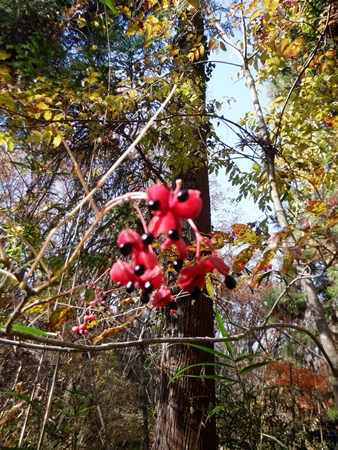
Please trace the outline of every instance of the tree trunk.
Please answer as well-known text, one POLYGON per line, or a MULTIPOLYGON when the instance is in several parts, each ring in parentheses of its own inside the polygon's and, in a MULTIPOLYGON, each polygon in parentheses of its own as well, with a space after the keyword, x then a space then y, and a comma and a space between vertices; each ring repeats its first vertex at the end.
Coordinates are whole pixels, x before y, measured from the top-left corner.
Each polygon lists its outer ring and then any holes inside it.
MULTIPOLYGON (((191 369, 178 378, 169 383, 170 380, 177 371, 187 366, 202 362, 213 362, 213 355, 189 346, 181 344, 177 345, 164 345, 161 368, 161 386, 155 430, 155 438, 152 450, 216 450, 216 428, 214 416, 207 421, 206 417, 215 404, 215 381, 211 380, 191 377, 186 375, 198 376, 203 374, 214 375, 214 367, 206 366, 191 369)), ((179 307, 176 315, 170 315, 169 310, 165 312, 166 335, 171 337, 178 336, 214 336, 213 303, 211 299, 204 297, 194 302, 188 295, 178 301, 179 307)), ((196 223, 200 230, 205 233, 210 232, 210 204, 204 200, 204 207, 199 219, 196 223), (208 224, 208 228, 202 226, 208 224)), ((199 170, 196 176, 195 180, 204 180, 204 197, 208 196, 208 175, 206 167, 199 170)))
MULTIPOLYGON (((211 379, 193 378, 200 375, 214 375, 214 366, 201 366, 191 369, 170 383, 168 382, 178 370, 197 363, 214 361, 213 355, 189 346, 180 345, 165 345, 163 349, 161 369, 161 385, 154 436, 153 450, 216 450, 216 428, 215 415, 206 421, 208 414, 215 405, 215 381, 211 379)), ((165 318, 165 336, 208 337, 214 337, 213 301, 205 296, 195 302, 188 294, 178 300, 179 307, 176 315, 171 315, 169 311, 164 312, 165 318)), ((186 173, 182 175, 185 189, 191 188, 200 190, 203 203, 203 209, 195 222, 200 232, 208 234, 211 230, 210 197, 206 150, 207 125, 202 124, 195 134, 201 143, 198 152, 199 161, 205 165, 197 169, 193 168, 186 173)), ((205 113, 206 83, 205 77, 204 64, 192 65, 192 73, 193 79, 198 79, 198 86, 202 108, 201 114, 205 113)), ((201 35, 204 31, 203 19, 200 13, 195 13, 191 19, 196 35, 201 35)), ((188 229, 186 239, 189 244, 190 233, 188 229)))
MULTIPOLYGON (((310 309, 317 327, 321 343, 330 361, 332 387, 336 406, 338 409, 338 355, 333 335, 330 328, 315 286, 311 279, 302 276, 303 269, 298 263, 296 267, 298 275, 301 279, 300 283, 306 297, 307 305, 310 309)), ((289 228, 288 219, 282 204, 278 190, 277 185, 275 167, 275 150, 272 145, 259 100, 254 80, 246 61, 243 64, 243 70, 248 83, 255 110, 261 137, 262 137, 265 154, 267 173, 267 177, 270 188, 270 194, 279 224, 281 228, 289 228)), ((292 235, 289 238, 289 244, 294 246, 295 240, 292 235)))

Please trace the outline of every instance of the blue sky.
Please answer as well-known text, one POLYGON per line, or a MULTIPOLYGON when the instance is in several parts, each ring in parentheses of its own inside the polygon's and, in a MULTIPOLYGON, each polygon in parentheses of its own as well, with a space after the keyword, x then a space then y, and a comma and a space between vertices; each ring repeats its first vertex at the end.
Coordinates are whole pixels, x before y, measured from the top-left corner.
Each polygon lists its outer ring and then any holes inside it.
MULTIPOLYGON (((220 103, 222 103, 222 109, 219 114, 235 122, 244 116, 247 111, 253 111, 253 106, 249 91, 245 84, 244 78, 238 80, 238 72, 240 72, 240 68, 232 65, 215 62, 216 66, 213 72, 211 81, 208 86, 208 100, 216 99, 220 103), (232 98, 231 103, 231 108, 227 100, 232 98)), ((253 202, 253 200, 247 199, 241 201, 238 205, 246 213, 248 221, 262 220, 264 215, 253 202)), ((228 196, 235 198, 238 194, 238 188, 232 186, 225 174, 225 170, 220 170, 217 180, 223 187, 228 196)), ((235 144, 237 139, 229 130, 226 126, 221 124, 216 130, 222 141, 230 145, 235 144)), ((231 53, 221 51, 217 54, 212 54, 210 60, 228 62, 237 64, 238 61, 236 57, 229 59, 231 53)), ((251 168, 253 162, 242 160, 238 164, 241 169, 245 171, 251 168)), ((263 106, 269 102, 265 92, 261 92, 260 99, 263 106)))

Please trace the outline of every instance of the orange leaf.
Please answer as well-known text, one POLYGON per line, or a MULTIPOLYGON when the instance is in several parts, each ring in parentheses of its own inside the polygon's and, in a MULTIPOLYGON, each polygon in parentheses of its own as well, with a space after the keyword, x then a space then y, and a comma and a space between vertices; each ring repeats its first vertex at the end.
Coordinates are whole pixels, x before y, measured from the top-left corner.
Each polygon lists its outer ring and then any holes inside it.
POLYGON ((126 305, 133 304, 135 303, 133 298, 128 298, 126 299, 125 299, 121 301, 120 302, 120 306, 126 305))
MULTIPOLYGON (((320 186, 322 183, 323 178, 325 174, 325 171, 323 167, 321 167, 314 172, 315 177, 307 180, 314 186, 320 186)), ((325 122, 325 119, 324 120, 325 122)))
POLYGON ((337 224, 338 222, 338 213, 335 213, 335 214, 327 219, 326 226, 327 229, 337 224))
POLYGON ((241 242, 249 244, 256 244, 258 240, 258 238, 256 234, 251 228, 244 224, 235 224, 231 226, 233 230, 236 234, 240 240, 241 242))
POLYGON ((323 215, 325 211, 326 213, 327 207, 327 205, 325 201, 317 200, 311 200, 305 209, 310 212, 316 215, 323 215))
POLYGON ((109 336, 114 335, 126 330, 128 325, 129 324, 125 324, 114 328, 111 328, 106 330, 99 336, 95 338, 94 337, 93 343, 94 345, 99 342, 105 338, 109 336))

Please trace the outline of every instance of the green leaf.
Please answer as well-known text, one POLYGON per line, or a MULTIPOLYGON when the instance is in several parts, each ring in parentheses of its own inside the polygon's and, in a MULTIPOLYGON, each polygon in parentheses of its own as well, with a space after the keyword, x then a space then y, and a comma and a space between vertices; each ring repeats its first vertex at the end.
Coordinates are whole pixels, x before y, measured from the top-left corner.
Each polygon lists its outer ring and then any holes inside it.
MULTIPOLYGON (((1 394, 9 395, 18 399, 23 400, 30 404, 35 411, 41 416, 41 410, 39 406, 32 401, 31 402, 30 398, 23 394, 16 392, 11 391, 9 392, 4 392, 1 394)), ((1 446, 0 448, 2 448, 1 446)))
MULTIPOLYGON (((180 370, 170 379, 168 384, 169 384, 174 380, 179 377, 186 371, 192 368, 207 366, 221 366, 233 368, 232 366, 226 364, 218 363, 204 362, 206 363, 199 363, 188 366, 180 370)), ((188 375, 183 375, 185 376, 195 378, 211 379, 228 381, 236 383, 238 383, 238 380, 223 376, 215 374, 211 375, 206 375, 202 374, 198 375, 186 374, 188 375)))
MULTIPOLYGON (((202 350, 212 354, 221 358, 222 358, 230 360, 232 359, 227 355, 223 353, 208 347, 203 346, 195 344, 187 343, 184 344, 201 350, 202 350)), ((171 344, 174 345, 178 345, 176 344, 171 344)))
POLYGON ((116 15, 120 15, 120 13, 118 9, 116 7, 111 0, 99 0, 103 3, 116 15))
POLYGON ((227 407, 223 405, 219 405, 221 406, 216 406, 208 415, 206 420, 208 421, 209 417, 210 418, 216 413, 220 410, 224 409, 227 407))
POLYGON ((242 375, 247 373, 257 368, 262 367, 266 365, 271 364, 277 361, 275 360, 269 360, 271 361, 266 361, 253 364, 246 367, 239 371, 239 374, 242 375))
MULTIPOLYGON (((56 336, 56 333, 46 332, 42 330, 37 329, 32 327, 21 325, 14 325, 16 324, 12 325, 12 330, 14 330, 30 334, 44 336, 48 337, 51 336, 56 336)), ((3 327, 0 329, 4 329, 3 327)))
MULTIPOLYGON (((221 333, 224 338, 228 338, 228 334, 226 330, 221 317, 218 311, 216 310, 215 309, 215 314, 221 333)), ((230 357, 230 358, 233 362, 235 359, 231 342, 225 342, 225 344, 229 353, 230 357)))
POLYGON ((275 437, 274 436, 263 433, 262 432, 262 436, 266 437, 272 440, 273 440, 279 444, 282 448, 287 450, 289 448, 285 445, 275 437))

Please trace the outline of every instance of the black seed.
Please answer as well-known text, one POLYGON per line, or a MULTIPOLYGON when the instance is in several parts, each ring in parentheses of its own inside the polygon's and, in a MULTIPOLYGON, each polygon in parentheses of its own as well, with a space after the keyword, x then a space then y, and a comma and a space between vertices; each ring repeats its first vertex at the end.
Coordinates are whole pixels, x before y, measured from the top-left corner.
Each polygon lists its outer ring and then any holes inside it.
POLYGON ((176 271, 178 272, 182 269, 183 265, 183 260, 180 258, 178 259, 173 262, 173 266, 175 270, 176 271))
POLYGON ((225 278, 225 284, 228 289, 234 289, 236 287, 237 283, 235 279, 231 276, 227 275, 225 278))
POLYGON ((154 239, 154 237, 152 233, 144 233, 141 237, 141 239, 144 245, 149 245, 153 243, 154 239))
POLYGON ((198 287, 194 287, 190 292, 191 297, 196 300, 199 300, 197 299, 201 298, 201 294, 202 295, 201 291, 198 287))
POLYGON ((150 298, 148 294, 149 293, 142 293, 140 298, 141 302, 145 304, 149 302, 150 298))
POLYGON ((169 308, 175 310, 177 310, 178 306, 177 302, 175 301, 170 301, 168 304, 169 308))
POLYGON ((150 200, 147 205, 149 209, 149 210, 154 211, 159 210, 160 208, 160 201, 158 200, 150 200))
POLYGON ((188 200, 189 196, 188 190, 182 190, 177 194, 177 198, 179 202, 184 202, 188 200))
POLYGON ((175 241, 179 240, 181 236, 179 232, 176 230, 169 230, 168 232, 168 236, 171 240, 175 241))
POLYGON ((132 293, 134 290, 134 285, 132 281, 129 281, 126 286, 126 292, 128 293, 132 293))
POLYGON ((131 253, 132 249, 132 244, 128 243, 124 243, 120 245, 119 248, 120 251, 123 256, 127 256, 131 253))
POLYGON ((146 293, 150 294, 153 290, 153 286, 151 282, 149 281, 147 281, 144 286, 144 289, 146 293))
POLYGON ((145 271, 145 267, 142 265, 136 265, 134 268, 134 272, 136 276, 141 276, 143 275, 145 271))

